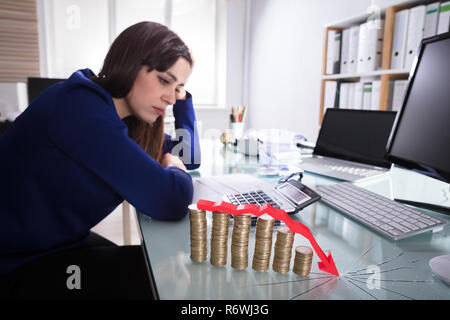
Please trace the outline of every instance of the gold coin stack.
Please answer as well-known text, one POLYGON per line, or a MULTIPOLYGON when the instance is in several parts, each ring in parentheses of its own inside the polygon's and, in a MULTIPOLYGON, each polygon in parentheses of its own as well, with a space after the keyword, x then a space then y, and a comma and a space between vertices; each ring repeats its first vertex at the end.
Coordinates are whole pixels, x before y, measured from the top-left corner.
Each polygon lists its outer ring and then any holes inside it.
POLYGON ((241 270, 246 269, 248 265, 248 253, 249 235, 251 224, 252 216, 249 214, 245 214, 241 215, 235 215, 233 228, 231 250, 231 266, 236 269, 241 270))
POLYGON ((281 227, 277 229, 277 235, 274 252, 273 266, 273 270, 280 273, 287 273, 290 269, 290 263, 294 238, 295 233, 294 233, 287 227, 281 227))
POLYGON ((270 216, 268 214, 264 214, 258 218, 256 226, 255 244, 255 248, 253 257, 252 268, 256 271, 260 272, 264 272, 268 270, 270 266, 270 258, 272 246, 272 242, 273 230, 275 220, 270 216))
POLYGON ((211 242, 211 248, 210 263, 215 266, 224 266, 227 262, 227 256, 229 225, 229 214, 224 212, 213 212, 212 217, 211 242))
POLYGON ((191 260, 195 262, 202 262, 206 260, 207 256, 207 227, 206 212, 197 208, 196 204, 192 204, 188 207, 189 209, 190 227, 190 232, 191 260))
POLYGON ((306 246, 297 246, 295 249, 295 256, 294 263, 293 272, 299 275, 304 276, 308 275, 310 273, 313 255, 313 253, 312 249, 306 246))

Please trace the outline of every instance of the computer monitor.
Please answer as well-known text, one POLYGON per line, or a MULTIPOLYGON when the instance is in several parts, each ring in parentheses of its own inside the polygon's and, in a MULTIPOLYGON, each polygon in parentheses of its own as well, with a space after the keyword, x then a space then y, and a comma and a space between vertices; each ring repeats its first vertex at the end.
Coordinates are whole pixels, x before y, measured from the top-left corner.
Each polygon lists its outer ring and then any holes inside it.
POLYGON ((450 48, 450 32, 423 40, 417 54, 409 76, 407 87, 402 105, 397 114, 387 145, 386 158, 393 163, 448 183, 450 183, 450 64, 449 56, 450 48))
POLYGON ((44 91, 53 84, 66 80, 67 79, 57 78, 52 78, 32 77, 28 77, 27 82, 28 99, 28 103, 30 104, 44 91))

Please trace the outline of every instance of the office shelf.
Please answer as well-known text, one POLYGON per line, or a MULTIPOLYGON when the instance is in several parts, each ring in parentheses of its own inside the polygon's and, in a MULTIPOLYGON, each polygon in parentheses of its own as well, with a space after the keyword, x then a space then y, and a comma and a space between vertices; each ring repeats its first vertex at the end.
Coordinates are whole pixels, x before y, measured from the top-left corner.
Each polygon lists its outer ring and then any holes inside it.
POLYGON ((384 19, 383 44, 381 63, 381 69, 375 71, 360 73, 332 74, 326 74, 327 51, 328 39, 328 33, 330 30, 341 31, 352 26, 360 25, 369 19, 370 14, 364 13, 359 16, 355 16, 324 26, 323 51, 320 104, 319 125, 322 123, 324 112, 325 86, 326 82, 343 79, 356 82, 365 77, 373 77, 381 80, 379 110, 384 110, 388 109, 388 101, 389 81, 393 79, 407 79, 409 74, 409 70, 395 69, 390 69, 392 44, 393 37, 395 13, 401 10, 411 8, 423 4, 434 2, 426 0, 420 1, 406 1, 393 6, 379 9, 379 17, 384 19))
POLYGON ((322 79, 326 80, 345 79, 359 78, 366 77, 372 77, 384 75, 409 75, 409 70, 397 69, 388 69, 386 70, 378 70, 370 72, 360 73, 350 73, 340 74, 324 75, 323 74, 322 79))

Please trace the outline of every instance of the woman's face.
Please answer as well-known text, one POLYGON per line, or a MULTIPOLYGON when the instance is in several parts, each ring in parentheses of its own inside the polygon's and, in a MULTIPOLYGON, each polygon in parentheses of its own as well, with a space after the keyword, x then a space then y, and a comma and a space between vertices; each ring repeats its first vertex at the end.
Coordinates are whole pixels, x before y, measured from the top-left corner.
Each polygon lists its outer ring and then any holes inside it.
POLYGON ((142 66, 129 93, 125 98, 126 105, 129 113, 134 115, 138 118, 148 123, 154 123, 159 116, 164 116, 165 110, 168 105, 173 105, 181 92, 184 92, 184 85, 187 81, 192 71, 191 67, 188 61, 183 58, 179 58, 168 70, 161 72, 154 70, 148 72, 148 66, 142 66))

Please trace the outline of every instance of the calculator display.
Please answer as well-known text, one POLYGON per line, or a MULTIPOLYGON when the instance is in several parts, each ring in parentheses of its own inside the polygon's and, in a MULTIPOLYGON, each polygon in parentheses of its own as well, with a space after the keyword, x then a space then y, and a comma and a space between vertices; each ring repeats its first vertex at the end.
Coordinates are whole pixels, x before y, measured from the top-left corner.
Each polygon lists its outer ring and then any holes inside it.
POLYGON ((298 204, 304 200, 305 198, 309 198, 309 197, 299 190, 295 188, 295 187, 288 183, 286 183, 276 188, 278 191, 282 193, 292 201, 297 204, 298 204))

